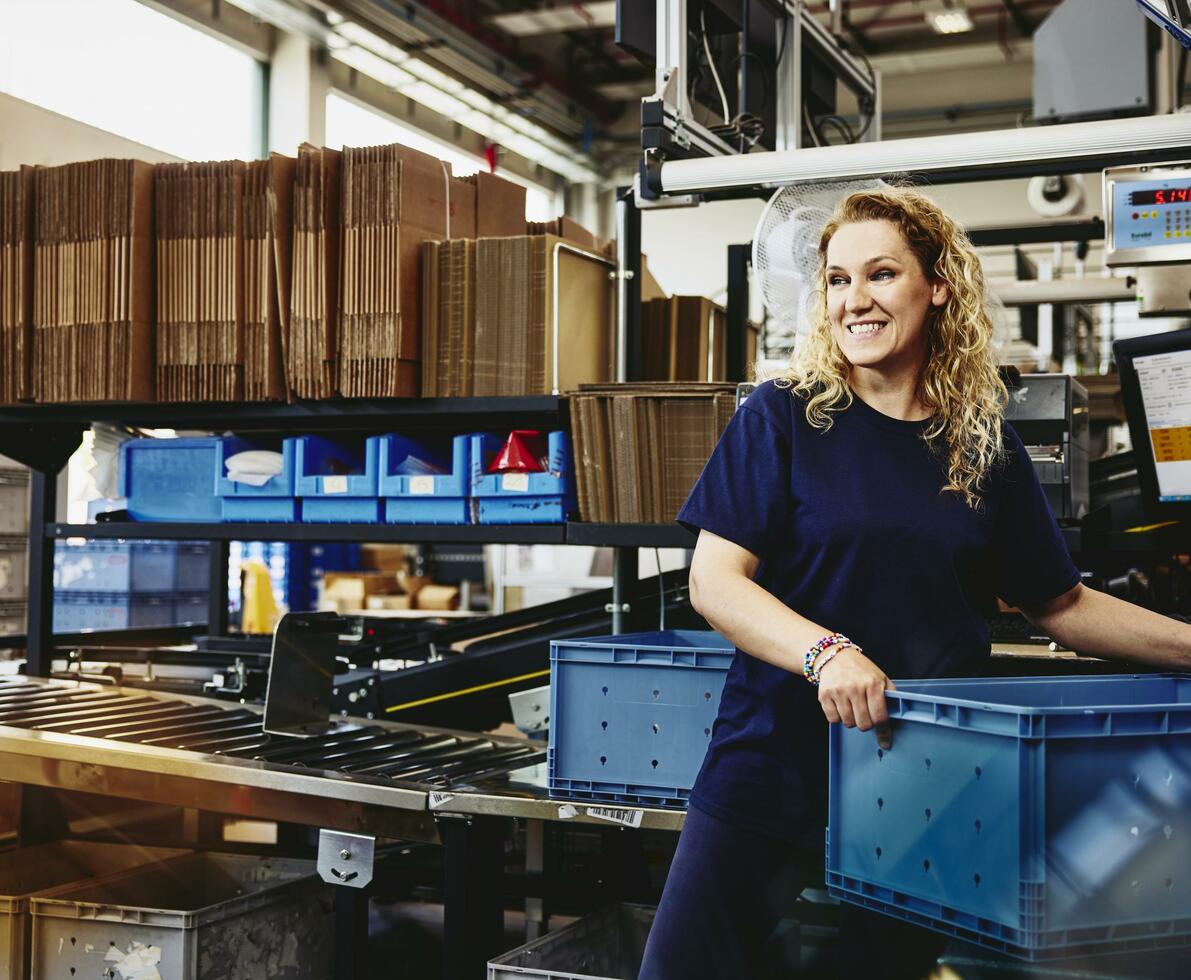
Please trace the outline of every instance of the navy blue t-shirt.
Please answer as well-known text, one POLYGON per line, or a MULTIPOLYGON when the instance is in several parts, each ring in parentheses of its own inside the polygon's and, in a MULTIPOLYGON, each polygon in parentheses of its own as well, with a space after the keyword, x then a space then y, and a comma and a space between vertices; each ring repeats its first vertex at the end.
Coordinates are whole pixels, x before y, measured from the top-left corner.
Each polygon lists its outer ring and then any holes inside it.
MULTIPOLYGON (((833 426, 826 432, 807 423, 802 399, 770 381, 757 388, 735 414, 677 518, 690 529, 705 529, 737 544, 761 558, 755 581, 793 610, 828 630, 847 634, 891 679, 980 674, 991 651, 985 615, 996 596, 1015 606, 1050 601, 1080 581, 1020 439, 1007 423, 1002 434, 1007 459, 991 473, 981 512, 973 511, 956 493, 940 493, 946 482, 941 457, 921 437, 928 423, 898 420, 880 413, 855 396, 848 410, 832 413, 833 426)), ((727 677, 710 745, 690 800, 700 809, 739 826, 805 846, 822 847, 827 802, 828 728, 814 688, 803 678, 738 650, 727 677)))

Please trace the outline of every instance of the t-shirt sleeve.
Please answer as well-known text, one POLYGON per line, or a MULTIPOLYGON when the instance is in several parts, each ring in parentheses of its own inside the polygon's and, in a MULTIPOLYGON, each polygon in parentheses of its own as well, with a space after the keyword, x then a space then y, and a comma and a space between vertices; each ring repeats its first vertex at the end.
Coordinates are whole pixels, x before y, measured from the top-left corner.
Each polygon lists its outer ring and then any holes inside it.
POLYGON ((993 533, 993 587, 997 596, 1013 606, 1028 606, 1049 601, 1070 590, 1080 581, 1080 573, 1072 561, 1025 447, 1011 426, 1006 425, 1004 443, 1008 457, 1002 477, 1002 495, 993 533))
POLYGON ((703 529, 733 542, 762 558, 783 538, 789 527, 790 503, 791 444, 788 436, 775 421, 746 403, 737 409, 677 517, 678 522, 693 531, 703 529))

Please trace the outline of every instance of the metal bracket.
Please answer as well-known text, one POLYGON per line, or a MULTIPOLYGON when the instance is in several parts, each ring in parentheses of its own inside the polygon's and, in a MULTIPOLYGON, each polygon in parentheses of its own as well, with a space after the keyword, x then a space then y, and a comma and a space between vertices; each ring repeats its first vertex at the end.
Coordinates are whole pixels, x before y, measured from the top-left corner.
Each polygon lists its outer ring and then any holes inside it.
POLYGON ((322 829, 320 831, 317 864, 318 875, 327 883, 358 889, 366 887, 372 881, 375 850, 375 837, 322 829))
POLYGON ((631 611, 631 607, 629 603, 623 603, 619 604, 611 603, 605 604, 604 611, 607 613, 614 613, 616 612, 627 613, 631 611))

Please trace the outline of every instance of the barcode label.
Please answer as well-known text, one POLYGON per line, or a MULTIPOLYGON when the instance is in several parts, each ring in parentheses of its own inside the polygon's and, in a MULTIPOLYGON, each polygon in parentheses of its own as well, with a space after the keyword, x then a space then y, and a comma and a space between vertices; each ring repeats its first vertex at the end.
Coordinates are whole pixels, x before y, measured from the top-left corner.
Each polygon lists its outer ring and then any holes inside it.
POLYGON ((643 817, 643 811, 638 809, 617 809, 597 807, 587 807, 586 812, 588 816, 595 819, 604 820, 636 829, 640 827, 643 817))
POLYGON ((410 478, 409 485, 409 493, 413 495, 426 495, 434 493, 434 476, 415 476, 410 478))
POLYGON ((435 792, 433 791, 428 794, 428 805, 431 810, 437 809, 444 806, 454 798, 454 794, 442 792, 435 792))
POLYGON ((505 491, 516 492, 527 492, 529 488, 529 474, 523 473, 507 473, 502 475, 501 482, 501 489, 505 491))
POLYGON ((327 494, 343 494, 348 492, 348 480, 347 476, 340 475, 338 476, 327 476, 322 478, 323 492, 327 494))

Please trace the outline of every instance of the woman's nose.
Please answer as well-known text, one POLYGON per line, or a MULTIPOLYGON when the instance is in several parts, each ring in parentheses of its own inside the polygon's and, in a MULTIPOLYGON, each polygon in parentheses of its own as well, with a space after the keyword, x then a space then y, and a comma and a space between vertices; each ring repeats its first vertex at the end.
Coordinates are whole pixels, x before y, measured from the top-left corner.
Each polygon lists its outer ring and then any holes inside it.
POLYGON ((848 287, 845 303, 846 309, 851 312, 863 311, 871 307, 871 298, 865 283, 855 281, 848 287))

